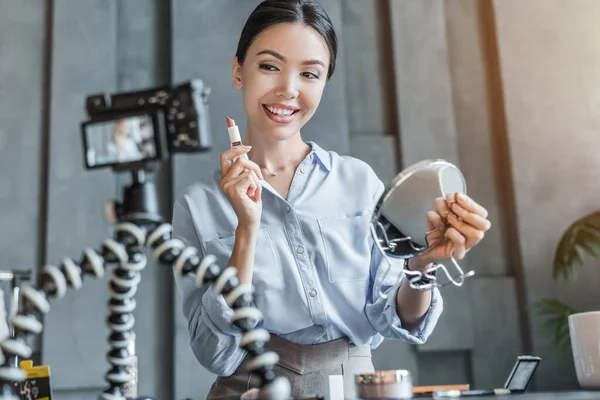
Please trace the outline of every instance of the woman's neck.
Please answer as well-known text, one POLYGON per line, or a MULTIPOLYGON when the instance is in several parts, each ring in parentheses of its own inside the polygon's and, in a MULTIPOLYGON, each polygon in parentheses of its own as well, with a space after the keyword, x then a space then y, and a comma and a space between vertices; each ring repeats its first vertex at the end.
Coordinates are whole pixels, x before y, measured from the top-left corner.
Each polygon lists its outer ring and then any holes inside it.
POLYGON ((285 169, 291 169, 295 170, 302 161, 311 150, 311 146, 307 144, 303 141, 299 132, 287 140, 272 140, 262 134, 248 131, 245 140, 245 144, 253 147, 248 154, 249 158, 260 167, 273 172, 285 169))

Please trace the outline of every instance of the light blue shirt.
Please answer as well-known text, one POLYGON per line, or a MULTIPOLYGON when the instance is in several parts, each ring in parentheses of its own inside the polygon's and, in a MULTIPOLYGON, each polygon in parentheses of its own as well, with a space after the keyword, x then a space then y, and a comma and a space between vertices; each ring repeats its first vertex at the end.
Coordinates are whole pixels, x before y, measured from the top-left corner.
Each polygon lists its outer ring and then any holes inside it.
MULTIPOLYGON (((403 280, 398 281, 398 274, 389 274, 381 288, 388 298, 379 295, 379 280, 389 266, 375 245, 369 229, 372 212, 385 187, 369 165, 355 158, 324 150, 311 141, 312 151, 297 168, 287 199, 283 199, 267 182, 263 180, 261 227, 257 239, 253 278, 255 305, 263 314, 262 328, 285 339, 302 344, 315 344, 346 337, 355 345, 369 344, 374 349, 386 338, 401 339, 416 344, 424 343, 433 330, 443 309, 443 302, 438 289, 434 289, 430 308, 416 329, 405 330, 396 312, 396 294, 403 280)), ((209 287, 198 288, 192 276, 176 279, 183 301, 183 313, 188 322, 191 348, 199 362, 210 371, 221 376, 232 375, 247 353, 238 347, 242 332, 229 323, 234 311, 226 305, 222 295, 216 295, 209 287)), ((213 254, 222 268, 228 266, 234 243, 237 218, 230 204, 219 187, 220 170, 208 179, 193 185, 180 194, 175 201, 173 219, 173 236, 183 239, 186 244, 197 247, 201 256, 213 254)))

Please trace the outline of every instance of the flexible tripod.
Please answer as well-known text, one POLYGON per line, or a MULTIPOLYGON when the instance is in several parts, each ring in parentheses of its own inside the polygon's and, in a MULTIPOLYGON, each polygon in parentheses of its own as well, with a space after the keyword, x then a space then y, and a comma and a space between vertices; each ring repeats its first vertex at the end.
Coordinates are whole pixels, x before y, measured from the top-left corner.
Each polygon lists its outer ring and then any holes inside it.
MULTIPOLYGON (((33 352, 27 342, 30 337, 41 333, 43 326, 37 315, 50 312, 49 298, 59 299, 66 295, 68 286, 77 291, 83 286, 83 276, 102 277, 109 266, 116 265, 109 280, 110 299, 108 303, 109 313, 107 324, 111 332, 108 339, 110 349, 106 356, 111 368, 104 375, 109 387, 98 396, 98 400, 125 400, 122 389, 130 377, 127 368, 131 361, 127 347, 134 337, 134 318, 132 313, 137 305, 134 298, 141 276, 140 271, 148 264, 144 251, 148 248, 153 249, 153 257, 159 262, 173 267, 177 276, 194 275, 197 286, 210 285, 217 294, 224 296, 226 302, 234 311, 231 323, 243 333, 239 346, 250 355, 246 368, 260 378, 260 398, 277 400, 289 398, 291 389, 287 378, 274 376, 274 366, 278 361, 278 355, 264 348, 270 337, 266 330, 254 328, 263 316, 253 305, 252 285, 240 285, 235 267, 220 268, 215 262, 215 256, 209 255, 201 260, 196 249, 185 245, 182 240, 172 237, 172 226, 164 222, 160 214, 154 183, 146 180, 145 169, 132 170, 133 182, 123 189, 123 200, 121 204, 115 203, 114 209, 117 220, 114 237, 106 239, 98 251, 91 248, 85 249, 79 263, 67 257, 58 266, 47 266, 43 269, 38 289, 28 285, 22 289, 22 308, 11 320, 15 334, 0 344, 5 360, 0 369, 0 400, 19 400, 16 384, 25 380, 26 372, 16 366, 16 357, 27 360, 33 352)), ((151 398, 141 396, 138 400, 151 398)))

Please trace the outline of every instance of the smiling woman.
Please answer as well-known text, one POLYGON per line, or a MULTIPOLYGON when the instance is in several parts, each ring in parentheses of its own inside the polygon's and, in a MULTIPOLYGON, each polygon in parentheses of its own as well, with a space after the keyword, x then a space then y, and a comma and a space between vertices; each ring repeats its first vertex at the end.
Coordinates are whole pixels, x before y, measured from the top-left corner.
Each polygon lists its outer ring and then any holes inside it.
MULTIPOLYGON (((220 266, 234 266, 242 284, 253 284, 255 302, 263 317, 261 327, 272 337, 264 346, 280 355, 274 373, 287 377, 291 384, 293 397, 305 397, 327 392, 329 375, 344 375, 345 398, 354 398, 353 374, 372 372, 371 349, 377 347, 385 337, 419 343, 426 341, 443 310, 439 291, 419 292, 400 284, 390 288, 385 298, 378 295, 375 278, 383 261, 373 242, 369 228, 369 218, 385 187, 370 166, 360 160, 323 149, 316 143, 303 141, 301 130, 318 109, 325 86, 334 73, 338 46, 334 27, 322 6, 313 0, 265 0, 253 11, 243 28, 232 66, 232 82, 242 95, 247 118, 244 146, 233 146, 221 153, 220 168, 211 178, 193 185, 178 196, 174 206, 173 227, 175 235, 215 258, 220 266)), ((247 354, 239 345, 247 340, 230 322, 233 312, 221 295, 195 285, 193 278, 184 277, 177 280, 183 299, 183 311, 189 323, 192 350, 200 363, 218 376, 208 398, 240 394, 261 384, 260 374, 249 372, 247 354)), ((423 269, 428 265, 411 265, 423 269)))
MULTIPOLYGON (((243 90, 244 103, 249 119, 247 142, 252 145, 259 144, 266 140, 274 139, 278 141, 294 138, 303 125, 312 117, 320 102, 323 90, 328 79, 332 56, 327 43, 321 34, 309 25, 297 23, 278 23, 265 29, 255 37, 247 49, 238 50, 238 54, 233 61, 233 77, 236 88, 243 90)), ((264 158, 263 154, 256 157, 264 158)))

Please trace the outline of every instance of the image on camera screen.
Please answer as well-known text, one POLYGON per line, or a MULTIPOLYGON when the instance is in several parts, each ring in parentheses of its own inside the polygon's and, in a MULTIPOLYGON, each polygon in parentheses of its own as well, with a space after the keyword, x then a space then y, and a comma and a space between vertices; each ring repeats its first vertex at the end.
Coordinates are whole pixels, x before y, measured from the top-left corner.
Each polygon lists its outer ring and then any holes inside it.
POLYGON ((157 148, 155 134, 151 117, 147 115, 131 116, 108 121, 96 122, 88 124, 85 129, 86 141, 86 159, 89 167, 95 167, 153 159, 157 157, 157 148))

